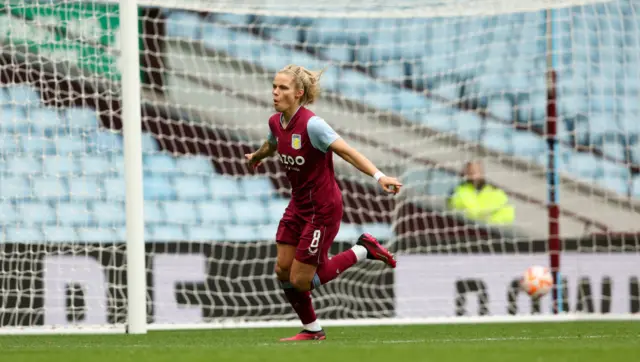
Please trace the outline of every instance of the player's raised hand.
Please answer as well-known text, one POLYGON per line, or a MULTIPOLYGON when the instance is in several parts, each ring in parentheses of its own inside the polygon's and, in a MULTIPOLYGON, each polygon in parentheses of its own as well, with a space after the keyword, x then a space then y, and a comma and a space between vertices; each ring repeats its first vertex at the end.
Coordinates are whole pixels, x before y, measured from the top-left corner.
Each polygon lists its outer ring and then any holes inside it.
POLYGON ((382 176, 378 181, 378 182, 384 190, 385 191, 389 193, 397 194, 400 190, 402 186, 402 183, 398 180, 396 178, 387 176, 382 176))
POLYGON ((249 154, 245 154, 245 158, 247 158, 249 165, 254 169, 255 169, 261 164, 261 160, 259 158, 255 157, 255 153, 251 153, 249 154))

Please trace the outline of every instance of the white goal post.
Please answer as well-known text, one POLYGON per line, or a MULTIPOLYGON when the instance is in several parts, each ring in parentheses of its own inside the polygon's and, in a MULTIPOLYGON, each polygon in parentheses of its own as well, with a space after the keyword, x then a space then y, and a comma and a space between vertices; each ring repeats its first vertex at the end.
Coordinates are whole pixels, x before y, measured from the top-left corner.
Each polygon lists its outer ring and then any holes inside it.
POLYGON ((397 175, 406 186, 396 198, 381 193, 373 182, 336 157, 336 175, 343 192, 346 213, 332 255, 351 246, 361 232, 376 234, 399 258, 394 271, 371 262, 360 263, 314 293, 314 304, 323 325, 367 325, 640 320, 640 234, 636 225, 640 208, 640 127, 633 122, 640 112, 640 9, 630 0, 603 1, 411 0, 388 1, 182 0, 55 1, 11 0, 0 7, 0 334, 146 333, 150 330, 221 328, 293 327, 300 324, 275 280, 275 229, 290 194, 279 159, 268 160, 257 173, 247 169, 243 155, 264 141, 273 73, 291 62, 326 71, 322 79, 323 97, 312 108, 386 173, 397 175), (514 220, 479 219, 451 208, 446 199, 462 179, 460 171, 470 160, 480 160, 489 183, 504 191, 515 212, 514 220), (516 282, 526 267, 536 264, 551 266, 558 285, 553 293, 535 302, 521 292, 516 282))

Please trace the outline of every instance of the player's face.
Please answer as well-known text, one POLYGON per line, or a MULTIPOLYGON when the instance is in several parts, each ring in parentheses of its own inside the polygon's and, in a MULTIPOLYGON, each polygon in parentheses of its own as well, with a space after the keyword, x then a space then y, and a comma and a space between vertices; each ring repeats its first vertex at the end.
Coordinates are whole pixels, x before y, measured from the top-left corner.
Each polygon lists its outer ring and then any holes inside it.
POLYGON ((274 107, 277 112, 283 112, 298 106, 304 90, 298 90, 292 76, 284 73, 277 73, 273 82, 272 97, 273 95, 273 103, 274 107))

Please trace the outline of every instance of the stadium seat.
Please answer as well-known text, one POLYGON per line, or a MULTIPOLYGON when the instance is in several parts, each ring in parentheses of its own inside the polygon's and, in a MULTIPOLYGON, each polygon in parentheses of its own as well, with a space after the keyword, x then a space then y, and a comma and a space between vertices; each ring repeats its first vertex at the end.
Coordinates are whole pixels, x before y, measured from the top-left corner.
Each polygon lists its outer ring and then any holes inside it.
POLYGON ((74 228, 69 226, 53 225, 45 225, 43 228, 44 240, 48 242, 59 243, 67 243, 76 242, 80 241, 77 233, 74 228))
POLYGON ((222 227, 211 225, 201 225, 197 226, 193 226, 188 228, 187 232, 188 236, 188 240, 193 241, 209 242, 216 241, 225 241, 225 236, 221 228, 222 227))
POLYGON ((4 133, 0 135, 0 155, 8 155, 13 154, 17 152, 22 149, 20 142, 20 138, 8 133, 4 133))
POLYGON ((200 222, 205 225, 210 224, 219 224, 219 225, 231 223, 232 221, 232 213, 228 210, 230 210, 230 206, 227 202, 221 201, 215 201, 205 200, 207 201, 196 202, 195 207, 198 214, 200 222))
POLYGON ((437 95, 444 98, 444 99, 454 101, 459 99, 461 95, 461 90, 458 83, 453 82, 448 83, 444 83, 433 89, 432 92, 437 95))
POLYGON ((18 203, 15 208, 20 216, 21 223, 25 225, 32 225, 55 224, 57 221, 54 209, 50 207, 47 203, 26 203, 18 203))
POLYGON ((357 224, 345 223, 341 223, 340 228, 337 235, 336 234, 335 241, 351 243, 355 244, 358 238, 362 233, 362 228, 357 224))
POLYGON ((363 97, 363 103, 371 107, 376 108, 383 111, 398 110, 399 106, 395 92, 390 89, 388 91, 380 90, 369 90, 364 92, 363 97))
POLYGON ((171 242, 169 241, 181 242, 185 241, 187 237, 183 227, 175 225, 154 225, 149 228, 150 233, 150 237, 147 242, 171 242))
POLYGON ((198 13, 182 11, 172 11, 167 16, 165 24, 167 36, 173 38, 182 38, 194 40, 198 40, 198 36, 201 26, 201 19, 198 13))
POLYGON ((5 242, 16 243, 42 242, 45 239, 40 228, 35 228, 22 226, 12 227, 7 227, 5 234, 5 242))
POLYGON ((488 113, 502 120, 511 121, 513 118, 513 113, 514 109, 511 103, 507 99, 494 98, 489 102, 488 107, 488 113))
POLYGON ((631 141, 629 145, 630 160, 633 164, 638 165, 640 165, 640 134, 636 135, 630 139, 631 141))
POLYGON ((570 156, 568 167, 569 171, 579 177, 588 180, 593 180, 598 173, 599 163, 595 156, 591 154, 581 153, 575 153, 570 156))
MULTIPOLYGON (((603 136, 610 134, 617 133, 618 131, 614 116, 610 114, 602 113, 598 113, 594 114, 590 114, 588 119, 589 135, 589 142, 594 145, 598 143, 598 141, 602 139, 603 136)), ((584 123, 579 126, 584 127, 584 123)))
POLYGON ((25 156, 19 156, 7 157, 5 166, 3 167, 5 174, 20 175, 34 175, 41 174, 43 170, 43 164, 41 160, 41 156, 39 157, 31 155, 25 156))
POLYGON ((6 107, 0 107, 0 119, 2 119, 2 122, 0 122, 0 127, 3 133, 11 132, 14 133, 24 133, 29 130, 29 122, 26 121, 26 116, 23 109, 19 107, 14 106, 10 107, 4 106, 6 107))
POLYGON ((382 241, 388 241, 393 238, 394 235, 392 227, 390 224, 380 223, 372 223, 366 224, 361 225, 363 232, 368 233, 372 235, 378 239, 382 241))
POLYGON ((281 199, 270 199, 267 204, 267 215, 270 223, 278 223, 283 216, 285 211, 289 204, 289 200, 281 199))
POLYGON ((98 115, 95 109, 86 107, 87 108, 72 107, 74 108, 67 108, 65 111, 65 122, 70 128, 75 129, 96 129, 99 125, 98 115))
POLYGON ((469 111, 463 111, 454 113, 453 117, 458 128, 458 133, 461 138, 467 141, 475 142, 479 141, 483 125, 483 120, 477 113, 469 111))
POLYGON ((259 225, 256 228, 257 240, 260 241, 275 241, 278 227, 278 224, 270 223, 269 224, 259 225))
POLYGON ((87 145, 90 151, 96 153, 100 153, 121 152, 123 149, 123 142, 122 135, 119 133, 108 131, 98 131, 91 135, 90 139, 87 141, 87 145))
POLYGON ((267 223, 267 211, 262 203, 254 200, 244 200, 242 201, 234 201, 231 205, 231 210, 235 223, 246 225, 254 225, 267 223))
POLYGON ((630 178, 620 176, 604 175, 603 177, 596 180, 599 185, 603 187, 613 191, 622 196, 628 196, 630 189, 630 178))
POLYGON ((152 174, 165 174, 175 172, 176 167, 176 163, 175 158, 167 154, 154 154, 150 155, 143 155, 143 168, 145 172, 152 174))
POLYGON ((527 158, 535 158, 541 153, 545 152, 547 148, 545 140, 540 136, 528 131, 515 131, 512 135, 512 141, 514 154, 520 156, 527 158))
POLYGON ((501 126, 494 123, 491 124, 487 123, 487 127, 484 132, 482 136, 482 142, 484 146, 492 150, 504 153, 513 153, 513 144, 512 139, 514 132, 509 126, 501 126))
POLYGON ((218 200, 224 200, 237 199, 243 196, 238 182, 236 178, 225 176, 216 176, 218 177, 213 177, 208 180, 211 192, 212 198, 218 200))
POLYGON ((3 225, 10 225, 14 223, 19 220, 17 211, 15 207, 12 202, 3 199, 0 203, 0 220, 2 220, 3 225))
POLYGON ((93 222, 90 211, 87 203, 79 202, 73 200, 69 203, 60 203, 56 205, 56 209, 58 224, 72 226, 86 226, 93 222))
POLYGON ((101 199, 103 195, 104 190, 98 179, 90 177, 84 178, 72 178, 68 179, 69 189, 69 195, 70 199, 74 202, 84 202, 87 200, 97 199, 101 199))
POLYGON ((251 199, 255 198, 266 199, 271 197, 275 194, 275 190, 273 185, 271 181, 268 177, 264 176, 246 176, 239 179, 240 188, 245 197, 251 199))
POLYGON ((173 224, 184 225, 193 224, 198 221, 198 217, 195 206, 194 202, 180 201, 170 201, 162 203, 166 217, 166 224, 173 224))
POLYGON ((77 231, 80 242, 95 243, 110 243, 114 242, 119 241, 117 235, 113 229, 101 228, 100 229, 94 228, 78 228, 77 231))
POLYGON ((204 198, 209 198, 210 192, 208 186, 201 177, 193 177, 186 176, 182 177, 176 177, 174 180, 174 184, 176 192, 176 196, 178 200, 200 200, 204 198))
POLYGON ((183 156, 180 156, 175 159, 176 165, 176 169, 178 173, 187 174, 189 175, 210 177, 215 171, 212 165, 211 160, 208 156, 194 155, 187 155, 183 156))
POLYGON ((144 196, 145 200, 174 200, 176 197, 176 193, 174 188, 167 177, 160 176, 156 175, 146 175, 143 179, 144 196))
POLYGON ((66 186, 62 180, 56 177, 44 177, 42 178, 33 178, 32 181, 33 194, 36 199, 45 200, 53 200, 58 201, 69 197, 69 193, 66 186))
POLYGON ((28 181, 24 177, 16 176, 8 176, 0 178, 0 199, 5 201, 30 199, 32 196, 32 189, 28 181))
POLYGON ((209 21, 214 20, 214 22, 234 25, 241 26, 248 24, 250 22, 251 16, 248 14, 221 13, 220 13, 218 13, 212 18, 214 19, 208 18, 205 20, 209 21))
POLYGON ((601 138, 597 143, 598 147, 602 152, 606 156, 619 161, 624 162, 628 162, 627 155, 627 147, 628 145, 626 137, 621 135, 611 134, 601 138))
POLYGON ((9 100, 11 105, 26 107, 39 107, 41 102, 40 94, 31 85, 23 84, 18 84, 9 87, 6 89, 9 100))
POLYGON ((159 224, 163 224, 167 222, 167 215, 161 206, 161 203, 152 201, 144 201, 144 214, 145 224, 150 224, 154 223, 159 224))
POLYGON ((258 240, 259 236, 256 231, 256 227, 244 225, 243 226, 235 225, 223 225, 222 227, 226 240, 230 241, 241 242, 249 242, 258 240))
POLYGON ((273 71, 278 70, 282 68, 283 64, 291 64, 291 50, 287 49, 277 45, 271 44, 265 44, 261 51, 262 53, 260 59, 261 65, 267 69, 273 71))
POLYGON ((417 113, 425 108, 428 102, 426 98, 420 93, 405 89, 400 89, 397 94, 398 102, 400 109, 403 113, 417 113))
POLYGON ((43 164, 44 170, 44 175, 51 176, 56 176, 69 177, 73 175, 77 175, 79 172, 79 165, 76 159, 72 157, 64 156, 45 157, 43 164))
POLYGON ((429 178, 427 181, 427 191, 429 195, 437 196, 442 197, 447 197, 456 185, 457 185, 461 182, 461 178, 459 176, 447 171, 434 169, 429 172, 429 178))
POLYGON ((40 134, 43 134, 44 132, 57 133, 57 128, 58 128, 64 125, 63 121, 63 116, 56 108, 44 107, 39 107, 37 108, 30 108, 26 110, 31 127, 40 134))
POLYGON ((404 63, 396 62, 385 62, 375 67, 375 75, 379 78, 396 82, 403 82, 405 79, 405 70, 404 63))
POLYGON ((142 132, 141 139, 142 152, 145 153, 149 153, 156 152, 160 149, 159 148, 158 142, 152 134, 148 132, 142 132))
POLYGON ((444 132, 453 132, 457 130, 457 123, 452 115, 442 114, 438 113, 428 112, 429 113, 418 114, 419 119, 422 124, 437 131, 444 132))
POLYGON ((106 177, 104 181, 105 199, 112 201, 125 201, 125 181, 123 177, 106 177))
POLYGON ((119 171, 120 174, 124 175, 124 170, 118 170, 114 164, 108 157, 100 155, 93 155, 87 154, 80 157, 77 160, 80 171, 83 175, 88 175, 92 176, 97 175, 106 175, 114 172, 119 171))
MULTIPOLYGON (((112 227, 124 225, 126 218, 124 202, 104 201, 94 202, 92 205, 92 218, 96 224, 106 227, 112 227)), ((142 211, 146 214, 147 210, 142 211)))
POLYGON ((240 59, 253 62, 259 61, 264 42, 257 37, 253 35, 241 32, 236 32, 232 46, 229 50, 230 55, 240 59))
POLYGON ((22 152, 27 154, 40 155, 52 155, 57 154, 56 144, 55 140, 49 137, 42 135, 23 135, 21 142, 22 148, 22 152))
POLYGON ((634 193, 632 195, 637 198, 640 198, 640 176, 636 175, 633 179, 632 184, 632 190, 630 190, 634 193))

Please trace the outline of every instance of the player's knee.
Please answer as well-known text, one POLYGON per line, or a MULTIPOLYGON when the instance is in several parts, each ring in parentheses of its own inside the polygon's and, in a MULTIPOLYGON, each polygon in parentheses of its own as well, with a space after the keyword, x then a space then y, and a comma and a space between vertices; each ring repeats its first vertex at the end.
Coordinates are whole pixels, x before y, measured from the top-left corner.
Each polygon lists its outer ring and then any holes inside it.
POLYGON ((311 279, 301 274, 292 274, 290 277, 290 282, 296 290, 301 291, 306 291, 311 289, 311 279))
POLYGON ((290 273, 290 265, 285 266, 278 263, 276 263, 275 268, 275 272, 278 280, 281 281, 289 281, 290 273))

